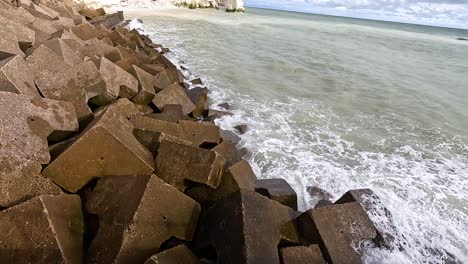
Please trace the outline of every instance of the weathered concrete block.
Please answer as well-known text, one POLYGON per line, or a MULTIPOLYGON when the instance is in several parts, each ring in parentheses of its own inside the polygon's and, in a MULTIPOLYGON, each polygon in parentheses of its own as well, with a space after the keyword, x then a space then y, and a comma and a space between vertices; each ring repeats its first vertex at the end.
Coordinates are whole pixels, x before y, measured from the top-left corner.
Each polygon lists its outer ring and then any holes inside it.
POLYGON ((179 245, 177 246, 154 255, 145 262, 145 264, 201 264, 200 260, 195 256, 187 246, 183 245, 179 245))
POLYGON ((153 131, 165 133, 169 135, 178 136, 179 126, 178 124, 166 121, 143 116, 135 116, 130 119, 135 129, 141 129, 153 131))
POLYGON ((17 55, 0 61, 0 90, 3 91, 34 96, 38 97, 40 96, 34 84, 33 75, 32 71, 27 64, 20 55, 17 55))
POLYGON ((119 97, 126 98, 130 99, 137 94, 138 90, 138 82, 132 75, 125 71, 109 60, 104 57, 102 57, 100 65, 100 72, 106 84, 107 91, 91 99, 91 102, 98 105, 105 105, 115 100, 119 97))
MULTIPOLYGON (((396 227, 393 222, 393 218, 389 210, 385 206, 382 202, 380 198, 370 189, 358 189, 354 190, 351 190, 347 192, 339 199, 334 204, 342 204, 354 202, 358 202, 366 212, 369 215, 377 215, 381 217, 384 216, 386 220, 385 226, 394 234, 398 233, 396 227)), ((382 244, 387 247, 391 248, 395 241, 395 238, 389 232, 382 229, 383 228, 376 227, 377 230, 380 237, 378 242, 382 244)), ((402 247, 404 245, 397 245, 398 247, 402 247)))
POLYGON ((249 129, 247 125, 243 124, 233 127, 241 134, 245 134, 249 129))
POLYGON ((221 137, 223 142, 229 141, 237 145, 241 140, 241 139, 238 135, 231 131, 225 130, 220 129, 220 137, 221 137))
POLYGON ((18 7, 20 8, 10 8, 9 10, 1 9, 0 7, 0 17, 3 17, 11 21, 13 21, 25 26, 33 22, 36 18, 33 16, 22 7, 18 7))
POLYGON ((61 194, 62 192, 59 187, 54 184, 51 180, 46 178, 41 175, 41 170, 42 168, 40 164, 31 162, 11 162, 5 158, 0 161, 0 207, 10 207, 25 201, 36 196, 47 194, 61 194))
POLYGON ((229 167, 225 172, 218 187, 214 189, 208 186, 196 186, 186 190, 186 194, 198 202, 205 208, 209 208, 215 203, 229 196, 235 192, 241 190, 245 190, 254 191, 255 189, 256 177, 252 169, 247 161, 243 160, 229 167))
POLYGON ((94 113, 95 117, 99 116, 101 114, 105 111, 113 112, 117 114, 121 115, 129 119, 135 116, 143 115, 144 113, 139 109, 137 105, 125 98, 121 98, 110 104, 97 109, 94 113))
POLYGON ((257 181, 256 185, 255 190, 259 193, 286 206, 288 206, 297 211, 297 194, 288 183, 285 179, 263 179, 257 181))
MULTIPOLYGON (((139 66, 147 72, 153 75, 153 76, 157 76, 162 72, 165 70, 163 65, 157 64, 144 64, 139 66)), ((161 88, 162 89, 166 87, 161 88)))
POLYGON ((91 61, 84 62, 69 69, 50 75, 44 76, 36 81, 36 83, 43 96, 47 98, 70 102, 74 105, 79 122, 81 125, 89 123, 93 118, 93 113, 87 104, 88 98, 92 98, 105 92, 106 90, 106 84, 99 71, 91 61))
POLYGON ((186 187, 186 180, 205 184, 215 189, 220 183, 224 167, 225 161, 222 157, 215 152, 195 147, 168 141, 161 141, 158 153, 156 160, 156 174, 166 182, 178 188, 179 190, 184 191, 186 187))
POLYGON ((97 38, 96 31, 95 27, 89 24, 82 24, 78 26, 71 29, 72 32, 82 40, 85 41, 93 38, 97 38))
POLYGON ((295 227, 292 221, 297 214, 290 208, 277 203, 255 192, 243 190, 235 193, 227 198, 219 202, 209 209, 204 219, 200 220, 201 226, 197 236, 196 242, 199 247, 210 245, 216 249, 218 263, 235 264, 260 263, 279 264, 280 260, 278 252, 278 246, 285 237, 288 241, 297 240, 297 234, 295 234, 295 227))
POLYGON ((193 237, 196 227, 201 207, 194 201, 172 186, 165 183, 156 176, 121 176, 104 178, 100 179, 87 201, 86 206, 89 213, 99 215, 99 228, 96 236, 92 241, 88 253, 88 263, 142 263, 160 249, 161 244, 173 237, 190 241, 193 237))
POLYGON ((195 105, 195 110, 193 111, 193 115, 194 117, 198 117, 206 114, 208 110, 207 97, 208 99, 208 89, 206 88, 200 87, 196 87, 187 91, 188 96, 195 105))
POLYGON ((83 220, 79 196, 75 195, 60 195, 54 196, 44 195, 32 199, 26 202, 7 209, 0 212, 0 256, 0 263, 61 263, 80 264, 83 260, 82 254, 83 250, 82 242, 83 228, 83 220))
POLYGON ((49 76, 53 76, 55 73, 71 68, 64 60, 50 49, 44 45, 40 45, 26 60, 30 68, 33 70, 35 79, 38 79, 49 76))
POLYGON ((182 110, 184 114, 188 114, 192 112, 195 108, 195 106, 187 95, 184 89, 177 83, 173 83, 173 84, 163 90, 157 94, 153 100, 153 102, 160 110, 164 108, 165 105, 170 104, 179 104, 182 106, 182 110))
POLYGON ((320 249, 318 245, 311 245, 309 246, 304 246, 288 247, 280 249, 280 254, 284 264, 324 264, 326 263, 323 258, 320 249))
POLYGON ((14 35, 9 32, 5 31, 0 28, 0 60, 3 60, 16 55, 21 55, 19 56, 24 57, 24 54, 20 47, 18 43, 18 40, 15 35, 14 35))
POLYGON ((205 145, 216 146, 221 141, 219 130, 217 126, 207 123, 200 123, 191 121, 181 120, 179 123, 179 137, 185 140, 192 142, 196 146, 205 145))
POLYGON ((228 167, 242 160, 242 158, 239 152, 239 151, 233 143, 228 141, 229 142, 224 142, 212 149, 212 150, 216 152, 224 158, 225 158, 226 162, 226 166, 228 167))
POLYGON ((84 59, 87 57, 92 57, 96 55, 100 57, 104 57, 114 63, 122 59, 118 49, 114 47, 103 42, 96 38, 92 38, 84 42, 86 44, 79 49, 79 53, 82 59, 84 59))
POLYGON ((6 18, 0 17, 0 27, 2 31, 4 31, 8 32, 13 35, 15 35, 18 41, 20 48, 24 49, 23 48, 27 47, 35 43, 35 32, 31 29, 16 22, 9 20, 6 18))
POLYGON ((39 30, 47 34, 51 35, 55 34, 59 31, 63 29, 63 27, 61 28, 56 25, 52 20, 46 19, 36 18, 38 19, 35 19, 31 26, 34 28, 39 30))
POLYGON ((52 100, 36 97, 5 92, 0 92, 0 159, 6 159, 10 161, 22 161, 27 160, 44 164, 48 164, 50 160, 48 149, 47 139, 54 141, 78 130, 78 124, 74 108, 71 103, 52 100))
POLYGON ((154 113, 146 114, 145 116, 161 120, 163 120, 176 123, 185 118, 185 117, 182 110, 182 106, 177 104, 166 104, 163 108, 161 113, 154 113))
POLYGON ((156 92, 157 92, 161 91, 155 86, 156 81, 157 81, 156 77, 155 77, 138 67, 134 65, 133 68, 135 73, 135 77, 137 78, 139 82, 138 87, 138 93, 132 99, 132 101, 138 104, 140 104, 145 105, 149 103, 154 99, 156 92))
POLYGON ((87 127, 69 147, 48 166, 43 171, 44 176, 52 178, 56 184, 71 192, 75 192, 81 188, 94 177, 102 177, 122 175, 141 174, 151 174, 154 169, 154 164, 151 153, 140 144, 132 134, 133 126, 125 117, 113 112, 106 111, 90 123, 87 127))
POLYGON ((316 209, 312 209, 302 214, 297 220, 300 233, 306 243, 319 244, 325 259, 333 264, 346 263, 362 263, 360 249, 364 241, 369 240, 374 240, 377 236, 377 232, 373 224, 359 203, 355 202, 340 205, 328 206, 316 209))
POLYGON ((57 55, 61 57, 68 65, 73 66, 77 65, 82 63, 83 61, 78 55, 78 51, 74 50, 65 43, 65 41, 60 38, 53 38, 42 44, 46 46, 51 50, 57 55))

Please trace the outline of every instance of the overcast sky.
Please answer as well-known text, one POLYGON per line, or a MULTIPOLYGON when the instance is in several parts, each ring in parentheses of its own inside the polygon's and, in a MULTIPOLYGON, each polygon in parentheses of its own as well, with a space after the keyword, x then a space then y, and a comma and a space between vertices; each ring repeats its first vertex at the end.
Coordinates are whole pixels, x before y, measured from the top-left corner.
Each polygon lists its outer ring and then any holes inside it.
POLYGON ((245 6, 253 6, 278 9, 336 15, 357 17, 404 22, 454 27, 468 28, 468 0, 244 0, 245 6))

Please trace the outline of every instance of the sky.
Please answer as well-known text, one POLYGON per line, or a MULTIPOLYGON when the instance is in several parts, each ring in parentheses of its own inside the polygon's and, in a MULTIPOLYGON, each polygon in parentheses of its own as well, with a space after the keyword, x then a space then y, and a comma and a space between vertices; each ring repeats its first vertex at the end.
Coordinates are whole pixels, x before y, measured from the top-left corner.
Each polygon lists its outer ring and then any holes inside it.
POLYGON ((304 12, 353 17, 411 23, 449 27, 464 28, 468 29, 468 0, 244 0, 245 6, 268 8, 304 12))

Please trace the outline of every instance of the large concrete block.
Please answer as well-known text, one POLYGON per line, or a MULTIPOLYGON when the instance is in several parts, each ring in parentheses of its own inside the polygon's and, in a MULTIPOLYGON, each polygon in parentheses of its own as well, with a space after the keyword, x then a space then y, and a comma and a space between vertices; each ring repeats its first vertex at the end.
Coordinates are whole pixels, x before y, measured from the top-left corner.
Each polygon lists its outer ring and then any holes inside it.
POLYGON ((255 189, 256 189, 256 192, 268 197, 273 200, 297 210, 297 195, 296 193, 285 179, 263 179, 257 181, 255 189))
POLYGON ((47 194, 60 194, 62 193, 61 189, 57 186, 49 179, 42 176, 41 171, 42 168, 40 164, 32 162, 11 162, 5 158, 0 161, 0 207, 10 207, 25 201, 36 196, 47 194))
POLYGON ((318 245, 312 245, 308 246, 301 246, 281 248, 280 251, 281 257, 283 261, 283 264, 324 264, 326 263, 323 258, 320 249, 318 245))
POLYGON ((310 210, 302 214, 297 220, 300 233, 306 243, 319 244, 322 252, 326 260, 333 264, 350 263, 362 263, 360 252, 363 242, 375 239, 377 236, 377 232, 372 222, 359 203, 355 202, 338 205, 328 206, 310 210))
POLYGON ((50 160, 50 156, 48 150, 47 140, 58 140, 78 130, 78 124, 77 119, 73 105, 70 103, 36 97, 5 92, 0 92, 0 159, 6 159, 10 161, 22 161, 26 160, 43 164, 48 164, 50 160))
POLYGON ((201 204, 204 208, 208 208, 217 202, 240 190, 245 190, 254 191, 255 189, 256 177, 252 169, 247 161, 243 160, 229 167, 224 173, 220 183, 216 189, 214 189, 208 186, 195 186, 187 190, 186 189, 186 194, 201 204))
POLYGON ((33 73, 27 64, 20 55, 17 55, 0 61, 0 90, 3 91, 34 96, 38 97, 40 96, 35 86, 33 78, 33 73))
POLYGON ((53 51, 53 52, 61 57, 68 65, 73 66, 77 65, 82 63, 83 61, 78 55, 78 51, 74 50, 65 43, 65 41, 60 38, 54 38, 49 40, 44 43, 43 44, 53 51))
POLYGON ((219 129, 217 126, 207 123, 200 123, 191 121, 181 120, 179 123, 179 137, 183 139, 191 142, 197 146, 204 145, 215 146, 220 143, 221 138, 220 137, 219 129))
POLYGON ((87 104, 88 98, 92 98, 105 92, 106 90, 106 84, 99 71, 91 61, 87 61, 75 66, 72 68, 50 75, 44 76, 36 81, 38 87, 44 97, 73 103, 77 114, 78 120, 80 124, 88 124, 93 118, 93 113, 87 104))
POLYGON ((141 129, 159 132, 165 133, 169 135, 177 136, 178 134, 179 126, 178 124, 166 121, 143 116, 135 116, 130 119, 135 129, 141 129))
POLYGON ((281 241, 286 238, 289 241, 295 240, 297 244, 297 234, 293 234, 295 231, 295 227, 292 221, 296 215, 295 211, 290 208, 277 203, 255 192, 243 190, 235 193, 227 198, 217 203, 208 210, 204 218, 200 220, 201 225, 196 240, 197 246, 202 247, 210 245, 216 249, 218 263, 233 264, 262 263, 279 264, 280 260, 278 252, 278 247, 281 241))
POLYGON ((172 186, 165 183, 156 176, 122 176, 103 178, 99 180, 93 191, 87 200, 86 207, 89 213, 99 215, 99 228, 95 237, 92 241, 88 253, 88 263, 142 263, 158 251, 163 243, 173 237, 189 241, 192 240, 196 227, 201 207, 194 201, 172 186))
POLYGON ((119 97, 126 98, 130 99, 138 93, 138 81, 130 74, 109 60, 104 57, 102 57, 100 64, 100 72, 106 84, 107 91, 91 99, 92 102, 98 105, 105 105, 115 100, 119 97))
POLYGON ((79 195, 60 195, 54 196, 44 195, 32 199, 26 202, 7 209, 0 212, 0 263, 13 263, 18 264, 25 263, 61 263, 80 264, 83 260, 82 254, 83 250, 82 240, 83 232, 83 220, 79 195))
POLYGON ((125 117, 110 111, 106 111, 90 123, 87 127, 69 147, 48 166, 43 171, 44 176, 52 178, 56 184, 71 192, 75 192, 81 188, 94 177, 104 177, 120 175, 143 174, 151 174, 154 169, 154 162, 151 153, 140 144, 132 134, 133 126, 125 117))
POLYGON ((161 141, 158 153, 156 160, 156 174, 166 182, 178 188, 179 190, 184 191, 186 187, 186 180, 190 181, 205 184, 215 189, 220 183, 224 167, 225 161, 222 157, 215 152, 195 147, 168 141, 161 141))
POLYGON ((103 112, 107 110, 123 116, 129 119, 135 116, 139 116, 145 114, 139 109, 138 105, 137 105, 125 98, 121 98, 109 105, 104 106, 96 110, 94 113, 96 117, 103 113, 103 112))
POLYGON ((38 18, 34 20, 34 21, 31 25, 32 29, 37 29, 47 34, 51 35, 58 34, 56 33, 63 29, 63 26, 62 28, 57 26, 52 20, 38 18))
POLYGON ((40 45, 37 49, 35 49, 32 53, 26 60, 30 68, 33 70, 35 79, 38 79, 49 76, 52 76, 56 73, 70 68, 71 66, 66 63, 63 58, 56 54, 51 49, 44 45, 40 45))
POLYGON ((224 158, 225 158, 226 162, 226 166, 228 167, 242 160, 242 158, 241 154, 237 148, 236 148, 235 144, 229 141, 222 143, 214 148, 212 150, 216 152, 224 158))
POLYGON ((3 30, 0 27, 0 60, 3 60, 16 55, 21 55, 19 56, 24 57, 24 54, 20 47, 18 43, 18 40, 15 35, 3 30))
POLYGON ((20 47, 24 50, 26 50, 24 48, 29 46, 35 43, 35 32, 31 29, 20 24, 16 22, 0 17, 0 27, 2 31, 5 31, 16 36, 17 39, 20 47))
POLYGON ((163 89, 161 92, 157 93, 153 101, 153 102, 160 110, 164 108, 165 105, 170 104, 181 104, 182 108, 184 114, 188 114, 192 112, 195 108, 195 106, 187 95, 184 89, 177 83, 174 83, 168 87, 163 89))
POLYGON ((150 113, 145 115, 145 116, 153 118, 167 121, 176 123, 185 118, 185 117, 182 110, 182 106, 177 104, 168 104, 163 107, 163 108, 161 113, 150 113))
POLYGON ((96 55, 100 57, 104 57, 111 61, 115 63, 116 62, 122 59, 118 49, 112 46, 107 44, 96 38, 92 38, 84 42, 84 46, 83 46, 79 49, 79 53, 82 59, 84 59, 87 57, 92 57, 96 55))
POLYGON ((155 86, 157 79, 149 73, 134 65, 133 68, 135 73, 135 77, 137 78, 139 82, 138 89, 138 94, 132 98, 132 101, 138 104, 140 104, 144 105, 149 103, 154 99, 156 92, 157 92, 161 91, 155 86))
POLYGON ((183 245, 179 245, 177 246, 154 255, 145 262, 145 264, 201 264, 200 260, 195 256, 187 246, 183 245))
POLYGON ((98 37, 97 36, 95 31, 96 31, 95 27, 89 24, 82 24, 78 26, 71 29, 72 32, 82 40, 85 41, 94 38, 98 37))

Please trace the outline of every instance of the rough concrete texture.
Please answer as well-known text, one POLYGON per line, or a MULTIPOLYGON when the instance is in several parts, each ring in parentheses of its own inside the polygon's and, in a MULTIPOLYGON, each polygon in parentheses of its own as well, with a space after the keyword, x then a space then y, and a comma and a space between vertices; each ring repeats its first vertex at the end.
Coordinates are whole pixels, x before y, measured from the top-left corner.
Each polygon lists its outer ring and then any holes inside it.
POLYGON ((355 202, 344 204, 329 206, 309 210, 301 215, 297 220, 299 229, 305 242, 313 244, 319 244, 322 252, 326 260, 334 264, 349 263, 362 263, 360 252, 362 246, 365 241, 374 240, 377 236, 377 232, 372 222, 359 203, 355 202))
POLYGON ((37 86, 44 97, 73 103, 78 117, 79 124, 88 123, 93 119, 93 113, 87 104, 88 98, 92 98, 105 92, 106 90, 106 84, 99 71, 91 61, 87 61, 77 65, 72 68, 67 69, 51 75, 45 75, 36 81, 37 86))
POLYGON ((195 108, 195 106, 187 95, 184 89, 178 83, 174 83, 168 87, 163 89, 162 91, 157 94, 153 100, 153 102, 161 111, 165 105, 170 104, 179 104, 182 106, 182 110, 184 114, 188 114, 192 112, 195 108))
POLYGON ((60 38, 54 38, 52 39, 47 41, 43 44, 46 46, 63 59, 68 65, 73 66, 77 65, 82 63, 83 61, 78 55, 78 51, 73 49, 66 44, 65 41, 60 38))
POLYGON ((40 164, 31 162, 14 163, 2 158, 0 161, 0 207, 10 207, 25 201, 33 197, 46 194, 60 194, 62 193, 61 189, 57 186, 49 179, 42 176, 41 171, 42 168, 40 164))
POLYGON ((157 79, 153 76, 140 68, 134 65, 133 67, 135 72, 136 78, 138 79, 139 83, 138 89, 139 89, 138 93, 134 98, 133 96, 132 101, 138 104, 143 104, 141 105, 147 104, 151 102, 155 96, 156 92, 157 92, 161 91, 155 86, 157 79))
POLYGON ((24 60, 20 55, 16 55, 0 61, 0 90, 3 91, 16 93, 39 97, 40 96, 36 88, 34 83, 32 71, 24 60))
POLYGON ((133 126, 125 117, 110 111, 106 111, 90 123, 87 127, 69 147, 48 166, 43 171, 44 176, 52 178, 54 182, 69 192, 75 192, 81 188, 94 177, 101 177, 121 175, 142 174, 151 174, 154 169, 154 163, 152 155, 144 146, 139 143, 132 133, 133 126))
POLYGON ((304 246, 288 247, 280 249, 281 258, 284 264, 324 264, 326 263, 323 258, 320 249, 318 245, 311 245, 309 246, 304 246))
POLYGON ((294 227, 292 221, 295 217, 296 213, 290 208, 277 203, 255 192, 243 190, 235 193, 227 198, 217 203, 209 209, 206 216, 202 220, 202 224, 198 233, 196 243, 201 247, 210 245, 216 248, 218 263, 233 264, 264 263, 275 264, 279 264, 280 260, 278 252, 278 246, 283 239, 287 238, 289 242, 293 241, 298 242, 294 233, 294 227))
POLYGON ((152 131, 165 133, 169 135, 178 136, 179 126, 178 124, 166 121, 143 116, 135 116, 130 119, 135 129, 142 129, 152 131))
POLYGON ((297 195, 293 188, 289 184, 286 180, 282 179, 263 179, 257 181, 255 189, 259 193, 270 198, 271 199, 276 201, 282 204, 290 207, 297 211, 297 195))
POLYGON ((146 114, 145 116, 153 118, 167 121, 176 123, 185 118, 182 110, 182 106, 177 104, 168 104, 163 107, 163 108, 161 113, 154 113, 146 114))
POLYGON ((37 49, 35 49, 32 53, 26 60, 29 66, 33 71, 35 79, 39 79, 44 77, 51 76, 58 72, 65 70, 72 67, 66 63, 63 58, 53 52, 51 49, 44 45, 40 45, 37 49))
POLYGON ((156 160, 156 168, 155 173, 166 182, 176 187, 183 192, 186 188, 186 181, 188 180, 194 182, 205 184, 215 189, 220 183, 224 167, 225 161, 220 155, 215 152, 165 140, 160 143, 159 151, 156 160))
POLYGON ((16 37, 19 43, 19 47, 33 45, 35 42, 35 32, 31 29, 16 22, 0 17, 0 28, 4 31, 8 32, 16 37))
POLYGON ((88 263, 142 263, 158 251, 162 243, 173 237, 190 241, 193 237, 196 227, 201 207, 194 201, 172 186, 167 184, 155 175, 151 176, 119 176, 100 179, 87 201, 86 208, 90 213, 98 215, 100 220, 98 233, 92 242, 88 254, 88 263))
POLYGON ((56 196, 44 195, 32 199, 28 201, 0 212, 0 263, 13 263, 17 264, 26 263, 61 263, 80 264, 83 260, 83 247, 82 243, 83 227, 83 218, 81 209, 80 198, 76 195, 58 195, 56 196))
POLYGON ((235 144, 229 141, 227 141, 222 143, 214 148, 212 150, 216 152, 223 157, 226 161, 226 167, 228 167, 242 160, 242 159, 241 155, 239 151, 236 147, 235 144))
POLYGON ((6 159, 10 161, 22 161, 26 160, 43 164, 48 164, 50 160, 48 149, 47 139, 53 140, 57 140, 65 136, 78 130, 78 124, 77 119, 73 105, 70 103, 36 97, 5 92, 0 92, 0 159, 6 159))
POLYGON ((200 260, 195 256, 187 246, 183 245, 179 245, 177 246, 159 253, 153 256, 147 260, 144 264, 201 264, 200 260))
POLYGON ((104 57, 102 57, 100 64, 100 72, 106 84, 107 91, 98 96, 94 97, 91 101, 98 105, 105 105, 113 101, 119 97, 126 98, 130 99, 138 93, 138 81, 130 74, 109 60, 104 57))
POLYGON ((208 144, 212 146, 216 146, 221 140, 219 131, 218 127, 209 123, 200 123, 191 121, 181 120, 179 123, 179 137, 185 140, 192 142, 195 146, 200 146, 204 144, 208 144))
POLYGON ((14 35, 9 32, 5 31, 0 28, 0 60, 3 60, 16 55, 21 55, 19 56, 24 57, 24 54, 20 48, 18 41, 15 35, 14 35))
POLYGON ((94 113, 96 117, 98 116, 105 111, 113 112, 117 114, 119 114, 129 119, 135 116, 144 115, 145 111, 141 109, 137 105, 125 98, 120 98, 112 103, 112 104, 104 106, 96 110, 95 111, 94 113))

